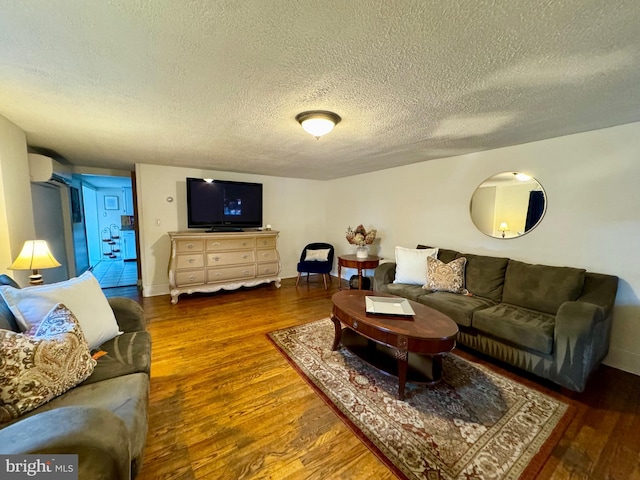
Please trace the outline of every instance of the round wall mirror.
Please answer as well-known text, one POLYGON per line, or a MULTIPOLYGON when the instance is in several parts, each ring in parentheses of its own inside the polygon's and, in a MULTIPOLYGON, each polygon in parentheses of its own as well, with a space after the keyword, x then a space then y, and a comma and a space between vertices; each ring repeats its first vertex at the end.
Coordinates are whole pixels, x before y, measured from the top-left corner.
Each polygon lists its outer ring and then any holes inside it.
POLYGON ((529 232, 539 224, 546 210, 546 195, 540 183, 534 178, 519 172, 503 172, 488 178, 477 187, 471 199, 470 210, 472 221, 481 232, 492 237, 500 239, 517 238, 529 232))

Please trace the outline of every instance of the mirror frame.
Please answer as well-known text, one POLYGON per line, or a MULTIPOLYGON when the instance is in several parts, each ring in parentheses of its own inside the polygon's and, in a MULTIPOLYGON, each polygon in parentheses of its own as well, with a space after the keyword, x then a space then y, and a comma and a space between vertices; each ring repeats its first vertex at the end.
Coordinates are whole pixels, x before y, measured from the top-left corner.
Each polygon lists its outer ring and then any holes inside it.
POLYGON ((469 211, 472 222, 479 231, 487 236, 501 240, 505 240, 522 237, 536 228, 541 222, 546 212, 548 204, 548 195, 538 180, 531 176, 515 171, 506 171, 492 175, 479 184, 472 195, 469 206, 469 211), (537 220, 532 226, 525 230, 526 224, 526 219, 531 202, 540 202, 531 196, 532 191, 542 191, 543 204, 537 220), (510 201, 521 205, 516 211, 509 203, 504 203, 510 201), (482 204, 486 204, 490 210, 481 213, 482 204), (482 190, 494 187, 495 191, 482 190), (506 199, 500 198, 505 196, 511 197, 506 199), (529 193, 525 190, 523 186, 527 187, 529 193))

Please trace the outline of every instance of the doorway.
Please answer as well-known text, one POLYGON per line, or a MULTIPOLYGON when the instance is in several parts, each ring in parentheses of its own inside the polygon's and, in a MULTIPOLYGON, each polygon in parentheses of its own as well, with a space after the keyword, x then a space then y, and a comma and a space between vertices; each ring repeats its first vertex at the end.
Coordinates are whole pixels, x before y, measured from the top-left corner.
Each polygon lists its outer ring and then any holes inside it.
POLYGON ((133 199, 133 182, 131 177, 82 174, 73 176, 80 180, 82 189, 82 202, 84 213, 89 268, 97 279, 103 289, 139 285, 139 262, 137 254, 137 224, 136 211, 133 199))

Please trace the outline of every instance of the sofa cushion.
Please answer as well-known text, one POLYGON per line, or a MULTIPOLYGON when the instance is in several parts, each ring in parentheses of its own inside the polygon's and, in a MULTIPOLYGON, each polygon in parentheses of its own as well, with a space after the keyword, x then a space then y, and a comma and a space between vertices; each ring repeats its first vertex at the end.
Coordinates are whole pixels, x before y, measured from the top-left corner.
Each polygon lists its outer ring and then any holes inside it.
POLYGON ((86 272, 78 277, 52 284, 17 289, 9 286, 0 286, 0 293, 4 298, 15 317, 21 330, 25 331, 40 323, 49 310, 58 303, 63 303, 73 312, 81 327, 90 349, 94 349, 104 342, 116 336, 119 332, 117 322, 105 296, 101 289, 99 284, 91 272, 86 272))
POLYGON ((144 313, 144 311, 139 303, 129 298, 121 297, 109 297, 108 302, 110 307, 114 313, 116 320, 121 331, 126 332, 142 331, 146 330, 146 323, 144 313))
POLYGON ((439 249, 412 249, 396 246, 395 251, 396 269, 394 283, 419 285, 420 286, 424 285, 427 281, 427 257, 431 256, 436 257, 439 249))
POLYGON ((470 293, 487 298, 499 303, 502 299, 505 274, 509 259, 507 258, 458 253, 457 258, 463 257, 467 258, 465 283, 465 287, 470 293))
POLYGON ((148 331, 136 331, 122 334, 106 342, 98 348, 98 352, 103 353, 97 359, 97 363, 91 376, 81 384, 84 385, 116 377, 134 373, 150 373, 151 359, 151 337, 148 331))
MULTIPOLYGON (((437 258, 445 263, 448 263, 456 258, 459 252, 453 250, 438 248, 437 258)), ((416 248, 419 249, 425 249, 434 248, 429 246, 418 244, 416 248)))
MULTIPOLYGON (((15 420, 11 423, 43 412, 58 409, 63 407, 80 406, 99 408, 109 410, 123 420, 128 432, 131 456, 134 463, 141 461, 147 434, 147 410, 149 391, 149 378, 147 374, 138 373, 110 379, 83 386, 77 386, 27 414, 19 420, 15 420)), ((65 427, 61 425, 61 431, 65 427)))
POLYGON ((536 351, 545 354, 551 354, 553 350, 555 319, 554 315, 502 303, 492 307, 475 312, 472 321, 472 326, 478 330, 509 342, 519 347, 536 351))
POLYGON ((422 288, 433 291, 442 291, 454 293, 463 293, 464 290, 466 257, 461 257, 450 262, 446 263, 428 256, 427 261, 427 282, 422 288))
POLYGON ((582 291, 584 285, 585 269, 530 264, 518 261, 510 260, 506 272, 502 302, 556 315, 558 309, 563 302, 576 300, 582 291))
POLYGON ((0 277, 0 285, 11 286, 15 288, 20 288, 19 286, 12 278, 5 274, 1 274, 0 277))
POLYGON ((452 261, 462 255, 458 252, 454 250, 445 249, 439 248, 438 250, 438 254, 437 258, 443 262, 448 263, 452 261))
POLYGON ((0 353, 2 360, 0 364, 0 422, 5 422, 36 408, 68 390, 84 380, 92 373, 96 362, 92 358, 86 340, 74 315, 63 304, 58 304, 48 313, 32 335, 5 330, 0 331, 0 353))
POLYGON ((418 298, 425 295, 425 291, 421 285, 413 285, 396 283, 392 283, 385 286, 388 287, 384 290, 388 293, 412 300, 417 301, 418 298))
POLYGON ((445 314, 455 321, 458 325, 467 327, 471 326, 473 313, 477 310, 489 307, 496 303, 487 298, 463 295, 446 292, 435 292, 430 294, 420 296, 417 300, 418 302, 433 308, 445 314))
POLYGON ((0 296, 0 329, 8 330, 15 332, 19 332, 20 330, 17 324, 15 317, 8 306, 4 300, 2 296, 0 296))
MULTIPOLYGON (((20 330, 15 318, 9 307, 4 300, 4 299, 0 294, 0 329, 10 330, 15 332, 19 332, 20 330)), ((4 285, 9 286, 16 288, 20 288, 18 284, 10 277, 5 274, 0 274, 0 286, 4 285)))

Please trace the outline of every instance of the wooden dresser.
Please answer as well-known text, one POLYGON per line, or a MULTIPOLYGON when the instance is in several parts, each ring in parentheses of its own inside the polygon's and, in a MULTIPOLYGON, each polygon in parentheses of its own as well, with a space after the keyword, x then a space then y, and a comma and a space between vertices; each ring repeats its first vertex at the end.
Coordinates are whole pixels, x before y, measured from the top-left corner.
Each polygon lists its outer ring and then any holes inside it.
POLYGON ((277 245, 278 231, 257 231, 224 233, 184 232, 169 232, 171 243, 171 256, 169 266, 169 277, 171 300, 173 304, 178 303, 178 296, 183 293, 214 292, 222 289, 229 290, 272 282, 279 288, 282 282, 279 276, 281 268, 277 245))

